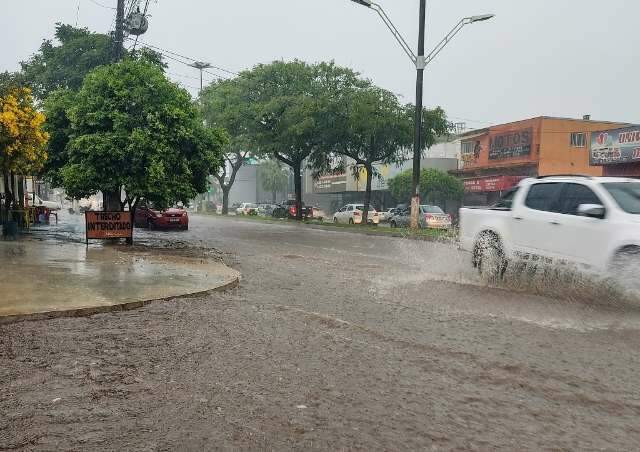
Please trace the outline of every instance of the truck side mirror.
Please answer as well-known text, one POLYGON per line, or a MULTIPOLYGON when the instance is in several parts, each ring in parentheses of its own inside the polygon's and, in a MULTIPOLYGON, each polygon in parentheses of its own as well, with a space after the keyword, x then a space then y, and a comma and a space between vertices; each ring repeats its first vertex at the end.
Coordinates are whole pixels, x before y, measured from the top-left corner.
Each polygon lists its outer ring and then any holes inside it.
POLYGON ((605 207, 599 204, 580 204, 578 207, 577 212, 579 216, 603 219, 605 216, 605 211, 606 213, 605 207))

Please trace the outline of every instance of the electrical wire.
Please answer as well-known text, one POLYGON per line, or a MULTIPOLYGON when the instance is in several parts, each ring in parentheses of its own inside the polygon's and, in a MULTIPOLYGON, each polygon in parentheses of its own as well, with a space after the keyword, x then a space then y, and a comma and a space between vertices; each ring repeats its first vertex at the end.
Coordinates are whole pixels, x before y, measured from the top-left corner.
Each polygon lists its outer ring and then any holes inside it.
MULTIPOLYGON (((152 46, 145 44, 140 41, 140 45, 145 48, 155 51, 159 53, 164 57, 168 59, 182 64, 186 66, 193 67, 191 63, 198 60, 191 58, 182 56, 176 57, 174 52, 170 52, 165 50, 157 50, 160 49, 156 46, 152 46), (190 60, 185 62, 185 59, 190 60)), ((203 70, 203 73, 209 74, 217 79, 227 79, 231 77, 217 73, 207 70, 203 70)), ((133 38, 127 38, 128 40, 133 41, 133 38)))
MULTIPOLYGON (((171 54, 171 55, 192 61, 198 61, 197 59, 180 54, 176 52, 170 51, 157 46, 140 41, 140 44, 153 49, 171 54)), ((238 75, 238 72, 237 72, 217 66, 213 65, 211 67, 220 71, 227 73, 231 75, 238 75)))
POLYGON ((117 10, 117 8, 115 7, 108 6, 101 3, 96 0, 88 0, 92 3, 96 5, 106 9, 117 10))

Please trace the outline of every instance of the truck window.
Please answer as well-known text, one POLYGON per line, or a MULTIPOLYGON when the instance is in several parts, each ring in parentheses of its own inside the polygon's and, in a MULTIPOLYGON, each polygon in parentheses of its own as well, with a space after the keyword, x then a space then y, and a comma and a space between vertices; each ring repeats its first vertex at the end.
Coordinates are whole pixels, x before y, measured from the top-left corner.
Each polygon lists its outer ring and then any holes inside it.
POLYGON ((503 195, 501 199, 496 202, 491 208, 499 210, 511 210, 514 197, 518 190, 517 187, 508 191, 503 195))
POLYGON ((558 211, 555 205, 563 184, 559 183, 539 183, 531 186, 525 200, 525 206, 531 209, 545 211, 557 212, 558 211))
POLYGON ((602 205, 601 201, 595 193, 588 187, 582 184, 566 183, 560 199, 558 203, 558 209, 560 213, 571 215, 578 215, 577 211, 580 204, 598 204, 602 205))

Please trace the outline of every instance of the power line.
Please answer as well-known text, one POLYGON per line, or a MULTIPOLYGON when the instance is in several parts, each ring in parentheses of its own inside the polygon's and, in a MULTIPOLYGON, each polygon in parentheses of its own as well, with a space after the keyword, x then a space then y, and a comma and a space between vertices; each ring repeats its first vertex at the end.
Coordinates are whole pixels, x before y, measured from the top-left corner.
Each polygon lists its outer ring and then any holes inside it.
MULTIPOLYGON (((157 46, 140 41, 141 44, 147 47, 160 51, 165 52, 177 57, 192 61, 198 61, 198 59, 186 56, 157 46)), ((217 66, 213 65, 211 67, 220 71, 227 73, 231 75, 238 75, 238 72, 237 72, 217 66)))
POLYGON ((101 3, 96 0, 88 0, 92 3, 103 8, 107 9, 116 10, 116 8, 114 7, 108 6, 101 3))
MULTIPOLYGON (((180 58, 189 58, 187 57, 176 57, 164 50, 158 50, 158 47, 152 47, 140 42, 141 46, 150 50, 155 51, 159 53, 164 57, 168 59, 182 64, 188 66, 192 67, 192 63, 180 58)), ((230 77, 223 75, 213 72, 207 70, 203 70, 203 72, 208 74, 218 79, 227 79, 230 77)), ((127 38, 128 40, 133 41, 133 38, 127 38)), ((192 59, 188 59, 192 61, 197 61, 192 59)))

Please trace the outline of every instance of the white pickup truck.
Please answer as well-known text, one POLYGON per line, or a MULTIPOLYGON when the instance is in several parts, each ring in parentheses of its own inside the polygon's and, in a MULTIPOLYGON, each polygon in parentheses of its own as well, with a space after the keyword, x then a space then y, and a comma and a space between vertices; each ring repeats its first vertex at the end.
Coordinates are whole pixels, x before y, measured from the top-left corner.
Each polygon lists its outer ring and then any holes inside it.
POLYGON ((484 275, 501 277, 510 261, 522 259, 542 259, 546 261, 571 263, 583 268, 587 267, 599 272, 612 272, 631 274, 640 268, 640 181, 625 178, 562 176, 552 176, 524 180, 491 208, 461 208, 460 213, 460 232, 461 248, 472 253, 472 262, 484 275))

